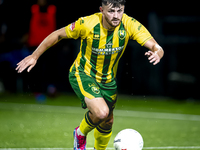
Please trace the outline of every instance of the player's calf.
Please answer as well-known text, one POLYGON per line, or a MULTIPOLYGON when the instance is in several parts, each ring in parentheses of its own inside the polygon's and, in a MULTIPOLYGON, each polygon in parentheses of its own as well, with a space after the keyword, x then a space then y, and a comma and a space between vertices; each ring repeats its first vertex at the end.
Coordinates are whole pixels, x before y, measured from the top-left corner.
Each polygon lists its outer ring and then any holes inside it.
POLYGON ((113 117, 113 113, 111 113, 107 118, 106 120, 105 120, 96 127, 94 131, 95 142, 94 146, 96 150, 105 150, 107 146, 109 141, 112 134, 113 117))
POLYGON ((111 129, 114 121, 113 115, 113 111, 101 124, 100 122, 100 126, 104 128, 105 129, 111 129))

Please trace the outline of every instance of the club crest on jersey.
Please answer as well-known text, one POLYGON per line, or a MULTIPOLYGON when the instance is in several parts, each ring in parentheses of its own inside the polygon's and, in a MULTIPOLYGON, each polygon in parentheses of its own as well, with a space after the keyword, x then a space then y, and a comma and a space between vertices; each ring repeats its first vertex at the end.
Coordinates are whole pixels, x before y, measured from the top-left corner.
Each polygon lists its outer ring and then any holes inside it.
POLYGON ((121 40, 125 39, 126 35, 126 31, 124 30, 119 30, 118 32, 118 36, 121 40))

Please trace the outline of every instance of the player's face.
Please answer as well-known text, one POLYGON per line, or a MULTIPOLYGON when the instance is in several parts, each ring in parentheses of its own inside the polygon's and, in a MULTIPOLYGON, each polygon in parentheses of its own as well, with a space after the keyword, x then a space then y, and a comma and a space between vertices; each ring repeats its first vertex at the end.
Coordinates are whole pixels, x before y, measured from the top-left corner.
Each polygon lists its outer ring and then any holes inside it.
MULTIPOLYGON (((106 22, 106 26, 109 28, 117 27, 120 23, 121 22, 124 11, 124 5, 115 6, 112 4, 107 5, 105 6, 104 4, 101 8, 100 6, 100 9, 102 13, 104 18, 103 17, 103 21, 107 21, 106 22)), ((105 22, 103 23, 105 26, 105 22)))

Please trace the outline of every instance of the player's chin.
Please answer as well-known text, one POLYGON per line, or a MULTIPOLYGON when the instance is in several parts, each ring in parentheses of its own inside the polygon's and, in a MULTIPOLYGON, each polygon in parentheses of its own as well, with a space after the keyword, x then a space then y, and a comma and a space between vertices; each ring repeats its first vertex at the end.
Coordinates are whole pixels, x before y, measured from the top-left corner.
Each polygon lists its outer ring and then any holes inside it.
POLYGON ((120 21, 112 21, 112 25, 113 27, 117 27, 120 23, 120 21))

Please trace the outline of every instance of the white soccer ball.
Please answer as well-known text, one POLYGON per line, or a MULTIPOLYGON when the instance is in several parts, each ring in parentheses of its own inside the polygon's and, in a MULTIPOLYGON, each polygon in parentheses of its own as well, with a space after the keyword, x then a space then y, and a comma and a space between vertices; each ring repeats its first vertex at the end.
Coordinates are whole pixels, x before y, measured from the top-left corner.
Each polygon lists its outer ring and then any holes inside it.
POLYGON ((129 129, 125 129, 121 131, 116 135, 116 136, 114 140, 114 144, 115 150, 142 150, 144 142, 143 143, 143 139, 139 132, 135 131, 137 130, 129 129))

